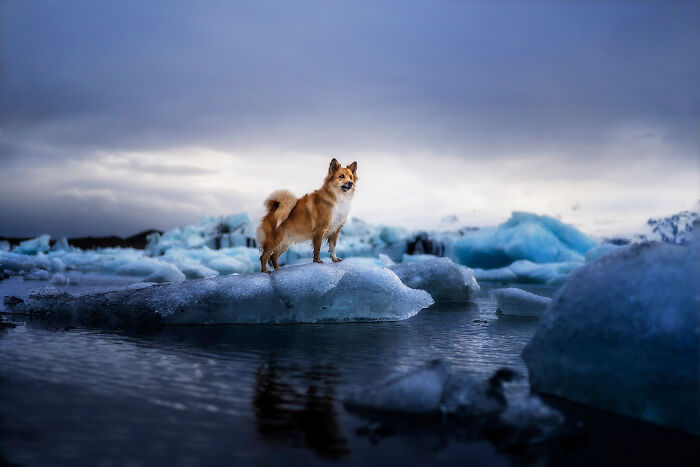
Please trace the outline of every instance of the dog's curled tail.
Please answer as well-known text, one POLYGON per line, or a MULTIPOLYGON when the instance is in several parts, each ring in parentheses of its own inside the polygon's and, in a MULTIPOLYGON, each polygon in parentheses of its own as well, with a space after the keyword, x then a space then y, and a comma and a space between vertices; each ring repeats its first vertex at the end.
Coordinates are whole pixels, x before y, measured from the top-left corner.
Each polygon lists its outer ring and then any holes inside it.
POLYGON ((296 196, 288 190, 277 190, 268 196, 264 202, 267 212, 257 230, 256 235, 259 247, 264 243, 266 229, 274 230, 283 222, 287 219, 296 204, 297 200, 296 196))

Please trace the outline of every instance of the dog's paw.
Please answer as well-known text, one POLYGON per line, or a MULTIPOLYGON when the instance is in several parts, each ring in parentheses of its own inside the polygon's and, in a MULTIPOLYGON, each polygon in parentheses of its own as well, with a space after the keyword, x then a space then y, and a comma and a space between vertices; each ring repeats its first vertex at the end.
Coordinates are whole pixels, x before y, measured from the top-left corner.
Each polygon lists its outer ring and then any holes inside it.
POLYGON ((343 260, 342 258, 336 257, 331 259, 333 260, 331 261, 336 262, 342 262, 343 260))
POLYGON ((261 272, 268 274, 271 274, 272 271, 266 270, 264 271, 261 272))
POLYGON ((320 259, 314 259, 313 262, 318 263, 322 263, 324 262, 320 259))

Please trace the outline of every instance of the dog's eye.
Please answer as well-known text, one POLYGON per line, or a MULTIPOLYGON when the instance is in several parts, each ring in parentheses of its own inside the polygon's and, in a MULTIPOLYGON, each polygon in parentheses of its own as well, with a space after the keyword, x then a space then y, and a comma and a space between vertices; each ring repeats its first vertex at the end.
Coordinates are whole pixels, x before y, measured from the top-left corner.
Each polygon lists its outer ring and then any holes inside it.
POLYGON ((346 176, 343 175, 340 175, 339 178, 342 179, 346 176))

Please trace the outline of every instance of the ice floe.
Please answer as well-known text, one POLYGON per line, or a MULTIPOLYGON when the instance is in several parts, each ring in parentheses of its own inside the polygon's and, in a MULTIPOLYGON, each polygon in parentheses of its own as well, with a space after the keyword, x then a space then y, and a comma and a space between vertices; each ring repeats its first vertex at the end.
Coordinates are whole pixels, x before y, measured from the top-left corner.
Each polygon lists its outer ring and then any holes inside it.
POLYGON ((523 355, 529 370, 533 389, 656 423, 700 434, 699 319, 700 247, 697 234, 689 247, 661 243, 646 243, 622 247, 577 270, 556 295, 545 313, 532 340, 526 347, 523 355))
POLYGON ((75 297, 52 290, 44 290, 30 294, 26 304, 16 305, 13 311, 30 313, 37 318, 42 318, 110 326, 134 325, 152 323, 179 324, 224 324, 347 322, 358 321, 391 321, 407 319, 434 303, 428 292, 408 288, 391 270, 340 263, 336 264, 312 264, 288 267, 271 274, 228 275, 211 278, 185 281, 178 284, 168 284, 75 297))
POLYGON ((435 301, 470 301, 474 299, 479 290, 479 286, 471 269, 455 264, 450 258, 438 258, 434 257, 423 261, 393 265, 388 268, 395 272, 403 283, 412 288, 425 290, 430 293, 435 301))
POLYGON ((558 428, 564 419, 560 413, 544 404, 540 399, 534 396, 513 393, 504 390, 504 385, 518 376, 507 368, 499 369, 488 379, 464 372, 452 371, 446 362, 438 360, 429 363, 424 366, 383 380, 373 385, 356 389, 348 394, 343 402, 351 409, 384 413, 402 414, 408 416, 445 416, 461 420, 479 420, 486 421, 490 424, 501 424, 522 430, 530 430, 531 435, 538 437, 551 436, 558 428))
POLYGON ((550 298, 537 295, 518 288, 503 288, 491 290, 491 294, 497 303, 497 311, 505 315, 517 316, 540 317, 551 301, 550 298))

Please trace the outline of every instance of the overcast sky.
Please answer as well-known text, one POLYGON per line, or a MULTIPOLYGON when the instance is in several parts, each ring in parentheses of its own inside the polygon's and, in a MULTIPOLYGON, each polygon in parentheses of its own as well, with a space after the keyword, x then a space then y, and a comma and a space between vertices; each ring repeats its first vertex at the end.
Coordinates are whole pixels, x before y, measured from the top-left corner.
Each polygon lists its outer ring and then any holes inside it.
POLYGON ((647 218, 692 207, 699 197, 700 47, 700 2, 590 1, 581 2, 469 1, 194 1, 0 0, 2 33, 0 89, 0 235, 129 235, 150 227, 164 229, 197 221, 204 215, 247 211, 258 218, 265 195, 284 186, 300 194, 317 189, 333 155, 345 164, 357 160, 360 179, 352 215, 374 222, 419 224, 456 212, 465 226, 502 222, 513 209, 556 215, 594 234, 633 229, 647 218))

